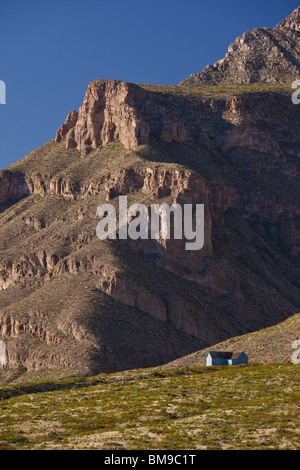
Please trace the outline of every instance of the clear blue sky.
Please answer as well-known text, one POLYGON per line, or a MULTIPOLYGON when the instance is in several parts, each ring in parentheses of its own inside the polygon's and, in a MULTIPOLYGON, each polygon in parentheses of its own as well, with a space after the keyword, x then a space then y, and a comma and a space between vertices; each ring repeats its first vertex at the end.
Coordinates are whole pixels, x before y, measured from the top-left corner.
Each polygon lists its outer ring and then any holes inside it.
POLYGON ((230 43, 245 31, 258 27, 272 27, 291 13, 300 3, 290 0, 213 1, 189 0, 107 0, 1 0, 0 9, 0 80, 5 81, 7 89, 7 105, 0 105, 0 169, 23 157, 31 150, 54 138, 57 129, 65 119, 70 110, 79 108, 87 86, 92 79, 111 78, 140 83, 177 84, 192 73, 201 71, 208 63, 213 63, 223 57, 230 43))

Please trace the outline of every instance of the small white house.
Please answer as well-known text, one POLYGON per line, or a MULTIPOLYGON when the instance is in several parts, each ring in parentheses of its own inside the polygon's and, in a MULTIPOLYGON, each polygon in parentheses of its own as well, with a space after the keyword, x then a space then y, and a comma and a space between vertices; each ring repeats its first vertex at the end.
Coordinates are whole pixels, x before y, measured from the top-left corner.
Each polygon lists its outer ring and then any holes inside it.
POLYGON ((206 366, 221 365, 229 365, 244 364, 248 364, 248 356, 244 353, 246 352, 238 352, 234 351, 230 352, 222 351, 209 351, 206 355, 206 366))

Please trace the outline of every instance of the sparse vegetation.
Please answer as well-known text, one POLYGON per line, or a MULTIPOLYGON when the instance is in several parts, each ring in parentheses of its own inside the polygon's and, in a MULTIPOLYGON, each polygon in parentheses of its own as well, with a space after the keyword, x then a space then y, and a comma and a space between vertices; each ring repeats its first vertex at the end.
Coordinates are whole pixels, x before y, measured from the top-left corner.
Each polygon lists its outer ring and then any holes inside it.
MULTIPOLYGON (((136 85, 149 91, 158 93, 173 94, 179 96, 195 98, 206 97, 223 98, 231 96, 241 95, 245 93, 269 92, 286 93, 290 94, 291 88, 291 83, 256 83, 246 84, 230 83, 219 85, 170 85, 148 84, 142 84, 138 83, 136 85)), ((101 82, 101 80, 93 80, 94 83, 101 82)))
POLYGON ((1 401, 0 408, 0 448, 6 449, 165 449, 299 449, 299 366, 292 364, 252 365, 245 366, 198 368, 188 368, 173 370, 141 369, 122 373, 33 384, 1 387, 0 392, 1 401))

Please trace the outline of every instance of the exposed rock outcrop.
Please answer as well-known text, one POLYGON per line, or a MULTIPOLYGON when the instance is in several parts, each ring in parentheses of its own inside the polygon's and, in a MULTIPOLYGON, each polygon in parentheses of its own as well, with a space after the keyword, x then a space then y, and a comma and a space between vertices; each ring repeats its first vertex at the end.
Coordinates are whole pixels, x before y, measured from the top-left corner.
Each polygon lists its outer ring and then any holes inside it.
POLYGON ((9 203, 14 202, 30 194, 30 192, 24 179, 24 175, 19 172, 12 172, 8 170, 2 170, 0 173, 0 207, 9 203))
MULTIPOLYGON (((32 335, 49 344, 61 344, 61 339, 57 337, 52 333, 48 330, 39 322, 39 324, 33 323, 27 320, 23 322, 11 316, 7 316, 0 318, 0 334, 2 338, 13 337, 17 337, 24 333, 28 333, 32 335)), ((40 316, 37 312, 37 316, 40 316)))
POLYGON ((146 92, 137 86, 114 80, 105 80, 98 82, 92 82, 89 86, 82 105, 77 116, 76 112, 72 111, 68 116, 65 122, 58 131, 56 137, 57 142, 66 141, 66 148, 78 148, 82 153, 87 152, 89 148, 96 148, 101 145, 105 145, 116 140, 122 142, 125 148, 136 148, 139 144, 148 143, 150 129, 146 122, 144 122, 136 106, 136 102, 145 99, 146 92))
POLYGON ((149 144, 151 136, 163 142, 179 142, 184 143, 197 142, 205 146, 222 150, 232 147, 246 148, 273 154, 293 153, 299 149, 299 138, 290 123, 299 119, 297 107, 292 104, 289 94, 280 91, 250 92, 235 96, 218 95, 209 97, 199 94, 183 96, 178 92, 170 93, 166 86, 163 94, 150 87, 146 88, 141 85, 111 80, 103 80, 89 83, 83 104, 80 108, 77 119, 68 116, 66 122, 57 132, 56 141, 63 142, 67 149, 76 148, 83 154, 114 141, 119 141, 128 149, 135 149, 141 145, 149 144), (285 113, 281 113, 284 106, 286 108, 285 113))

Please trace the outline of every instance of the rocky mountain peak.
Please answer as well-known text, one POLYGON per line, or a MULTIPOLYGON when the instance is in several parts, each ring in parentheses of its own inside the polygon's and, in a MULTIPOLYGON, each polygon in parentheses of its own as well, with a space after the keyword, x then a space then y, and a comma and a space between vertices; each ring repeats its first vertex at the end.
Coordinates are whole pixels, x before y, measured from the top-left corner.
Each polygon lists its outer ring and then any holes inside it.
POLYGON ((300 43, 299 39, 300 25, 300 6, 294 12, 272 29, 268 28, 257 28, 246 32, 235 40, 229 47, 225 57, 213 65, 209 65, 201 72, 193 74, 181 82, 181 85, 212 85, 230 83, 286 83, 291 82, 299 78, 300 72, 300 43))
POLYGON ((290 29, 294 31, 300 32, 300 5, 298 8, 294 10, 292 14, 290 15, 284 20, 277 25, 275 26, 274 30, 279 29, 277 30, 284 29, 290 29))

